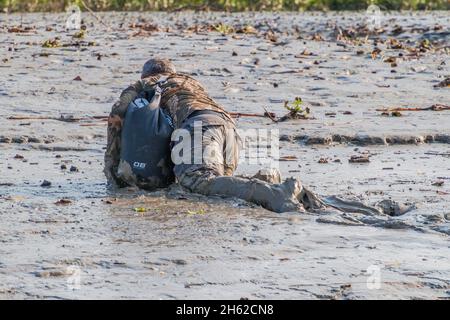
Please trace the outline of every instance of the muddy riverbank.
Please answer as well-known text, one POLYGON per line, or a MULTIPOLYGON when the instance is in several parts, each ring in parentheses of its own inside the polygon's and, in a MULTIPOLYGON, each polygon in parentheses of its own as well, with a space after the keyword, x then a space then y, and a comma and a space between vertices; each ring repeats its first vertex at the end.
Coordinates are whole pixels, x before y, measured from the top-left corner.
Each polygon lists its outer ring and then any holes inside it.
MULTIPOLYGON (((450 299, 450 126, 450 111, 403 111, 397 113, 377 111, 384 108, 425 108, 436 104, 450 105, 449 87, 437 85, 449 77, 449 12, 387 14, 378 33, 368 33, 361 25, 366 19, 361 13, 248 14, 184 13, 100 13, 101 22, 87 14, 82 15, 88 32, 82 38, 73 31, 65 31, 65 14, 0 15, 0 127, 0 299, 22 298, 77 299, 91 298, 172 299, 188 298, 311 299, 411 298, 450 299), (278 129, 280 133, 280 169, 284 177, 295 176, 320 195, 339 195, 372 203, 386 198, 417 205, 417 209, 399 217, 365 217, 324 212, 319 214, 275 214, 240 201, 191 195, 175 187, 153 193, 127 189, 116 192, 108 191, 102 171, 106 134, 105 122, 94 117, 106 116, 122 89, 137 79, 142 62, 154 55, 170 57, 180 70, 199 79, 218 102, 231 112, 264 114, 265 108, 280 117, 286 113, 283 102, 299 96, 311 110, 310 119, 276 123, 265 117, 241 117, 237 119, 239 129, 278 129), (348 160, 355 156, 368 156, 368 163, 353 163, 348 160)), ((258 167, 243 163, 237 173, 254 174, 258 167)))

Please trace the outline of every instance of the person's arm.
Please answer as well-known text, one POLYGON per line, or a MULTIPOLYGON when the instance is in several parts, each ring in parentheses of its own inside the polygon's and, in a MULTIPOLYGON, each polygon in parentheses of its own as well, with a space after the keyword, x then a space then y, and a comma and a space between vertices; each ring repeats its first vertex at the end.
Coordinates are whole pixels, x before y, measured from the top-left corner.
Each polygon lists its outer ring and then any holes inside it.
POLYGON ((119 182, 116 175, 118 166, 120 161, 121 129, 123 120, 118 115, 114 115, 110 114, 108 121, 107 136, 107 147, 104 159, 105 163, 104 172, 108 182, 108 184, 117 185, 119 182))
POLYGON ((143 85, 142 81, 139 81, 134 84, 123 90, 118 101, 113 105, 112 110, 110 116, 113 115, 118 115, 122 120, 125 116, 128 107, 131 102, 134 101, 143 90, 143 85))

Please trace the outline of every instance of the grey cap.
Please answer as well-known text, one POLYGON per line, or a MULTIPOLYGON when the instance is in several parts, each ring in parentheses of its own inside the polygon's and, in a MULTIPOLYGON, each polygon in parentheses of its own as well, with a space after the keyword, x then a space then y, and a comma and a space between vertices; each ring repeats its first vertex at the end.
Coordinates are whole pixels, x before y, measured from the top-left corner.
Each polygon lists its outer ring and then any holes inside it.
POLYGON ((176 71, 175 67, 172 62, 168 59, 153 58, 151 59, 150 59, 144 64, 141 75, 141 78, 145 78, 151 76, 163 73, 176 73, 176 71))

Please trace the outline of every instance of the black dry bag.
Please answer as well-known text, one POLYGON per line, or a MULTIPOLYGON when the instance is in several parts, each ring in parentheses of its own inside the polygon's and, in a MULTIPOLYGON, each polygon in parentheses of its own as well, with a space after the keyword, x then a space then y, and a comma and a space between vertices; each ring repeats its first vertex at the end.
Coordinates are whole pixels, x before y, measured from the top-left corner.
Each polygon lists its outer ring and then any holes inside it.
POLYGON ((148 99, 149 93, 144 94, 147 98, 139 98, 135 100, 129 105, 126 113, 121 136, 121 147, 120 162, 118 170, 118 177, 128 185, 134 185, 146 189, 153 189, 167 186, 174 181, 173 168, 170 153, 170 149, 171 135, 173 131, 173 126, 170 117, 159 107, 161 96, 161 92, 158 86, 151 94, 151 100, 148 99))

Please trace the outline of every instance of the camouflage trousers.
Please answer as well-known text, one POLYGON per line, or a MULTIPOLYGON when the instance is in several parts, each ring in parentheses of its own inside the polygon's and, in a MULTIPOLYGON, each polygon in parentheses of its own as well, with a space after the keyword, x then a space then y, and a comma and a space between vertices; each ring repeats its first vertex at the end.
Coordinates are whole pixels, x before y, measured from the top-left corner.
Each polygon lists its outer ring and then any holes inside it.
POLYGON ((176 141, 172 149, 172 159, 174 163, 174 173, 180 183, 183 176, 196 172, 209 173, 216 176, 232 176, 237 167, 239 158, 239 154, 242 143, 234 123, 231 122, 214 113, 202 113, 198 116, 191 117, 184 123, 180 129, 175 130, 172 140, 176 141), (183 137, 179 140, 177 137, 183 137))
POLYGON ((184 132, 182 141, 177 142, 172 149, 172 159, 175 163, 174 172, 178 183, 189 191, 209 196, 214 195, 239 198, 262 206, 270 210, 278 212, 302 210, 302 207, 294 195, 297 192, 290 190, 299 188, 293 178, 282 184, 278 181, 264 181, 260 178, 248 178, 232 176, 237 167, 242 143, 234 124, 215 115, 209 114, 197 117, 190 118, 181 128, 184 132), (201 135, 202 140, 195 139, 196 134, 201 135), (206 125, 196 126, 199 120, 206 125), (180 156, 180 150, 184 151, 183 156, 180 156), (184 161, 176 161, 182 157, 184 161))

